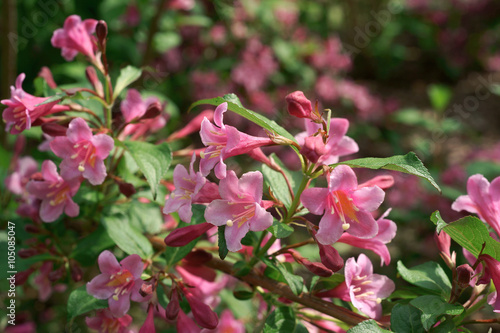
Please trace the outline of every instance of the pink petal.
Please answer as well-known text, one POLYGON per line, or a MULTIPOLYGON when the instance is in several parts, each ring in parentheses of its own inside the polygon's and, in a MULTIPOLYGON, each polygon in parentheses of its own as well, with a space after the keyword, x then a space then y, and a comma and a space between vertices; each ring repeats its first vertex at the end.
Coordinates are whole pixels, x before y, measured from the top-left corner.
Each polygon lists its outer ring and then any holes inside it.
POLYGON ((320 221, 318 233, 316 235, 317 241, 324 245, 328 245, 332 244, 338 240, 341 236, 343 232, 342 226, 342 222, 337 214, 331 214, 327 212, 320 221))
POLYGON ((58 136, 53 139, 50 143, 50 147, 56 156, 63 158, 70 158, 75 152, 74 144, 66 137, 58 136))
POLYGON ((244 223, 240 226, 236 223, 231 227, 226 226, 225 231, 225 235, 227 247, 229 251, 234 252, 240 251, 242 247, 241 240, 247 233, 249 230, 249 223, 244 223))
POLYGON ((346 134, 349 127, 349 122, 347 119, 341 118, 332 118, 330 122, 329 142, 335 142, 336 143, 340 141, 345 135, 346 134))
POLYGON ((227 200, 215 200, 211 203, 210 203, 206 209, 204 214, 206 221, 216 226, 221 226, 226 224, 228 220, 232 220, 234 218, 233 215, 237 215, 241 211, 244 204, 230 205, 227 200))
POLYGON ((244 193, 252 197, 256 203, 260 203, 262 199, 263 191, 263 177, 262 173, 258 171, 248 172, 242 175, 238 183, 239 190, 244 193))
POLYGON ((215 166, 214 171, 215 174, 218 179, 223 179, 225 178, 227 174, 226 171, 227 167, 225 163, 223 161, 222 156, 220 156, 218 161, 219 163, 215 166))
POLYGON ((273 218, 271 214, 264 209, 264 208, 257 204, 255 204, 255 215, 248 222, 250 225, 250 230, 255 231, 262 231, 270 227, 273 223, 273 218))
POLYGON ((85 169, 82 174, 84 178, 85 178, 93 185, 99 185, 103 183, 107 175, 106 168, 103 160, 98 158, 96 158, 95 163, 93 168, 87 163, 84 165, 85 169))
POLYGON ((126 269, 133 275, 135 279, 139 279, 144 269, 141 257, 140 256, 136 254, 132 254, 122 260, 120 263, 121 266, 126 269))
POLYGON ((26 76, 25 73, 20 73, 16 79, 15 84, 16 89, 22 89, 22 84, 25 79, 26 76))
POLYGON ((451 207, 454 210, 459 212, 463 210, 468 212, 477 214, 479 212, 478 211, 474 202, 472 201, 470 196, 466 195, 462 195, 457 198, 453 203, 451 207))
POLYGON ((99 255, 98 260, 98 264, 101 272, 108 275, 112 275, 115 274, 121 270, 121 267, 116 258, 110 251, 106 250, 99 255))
POLYGON ((498 202, 500 201, 500 177, 497 177, 491 182, 489 190, 491 198, 493 201, 498 202))
POLYGON ((328 189, 324 188, 309 188, 305 190, 301 196, 301 201, 304 206, 313 214, 318 215, 322 215, 326 207, 325 208, 326 203, 326 199, 329 194, 328 189))
POLYGON ((52 222, 56 220, 63 212, 64 207, 64 203, 53 206, 50 204, 50 200, 43 200, 40 207, 40 218, 45 222, 52 222))
POLYGON ((354 204, 361 210, 371 212, 375 210, 380 206, 383 201, 385 196, 385 192, 377 186, 371 187, 364 187, 354 191, 352 194, 352 199, 354 200, 354 204))
POLYGON ((328 187, 330 191, 339 190, 339 189, 344 190, 349 190, 356 189, 358 184, 357 183, 357 179, 355 174, 353 170, 349 166, 345 165, 339 165, 332 171, 328 180, 328 187))
POLYGON ((217 107, 214 113, 214 123, 221 128, 225 127, 224 126, 223 119, 223 112, 224 114, 227 110, 228 105, 226 101, 218 106, 217 107))
POLYGON ((75 217, 79 215, 79 207, 72 199, 68 199, 66 202, 65 210, 64 211, 66 215, 71 217, 75 217))
POLYGON ((41 171, 44 180, 49 182, 56 183, 60 181, 60 177, 57 171, 57 167, 53 161, 49 160, 45 160, 42 164, 41 171))
POLYGON ((100 274, 95 277, 89 282, 87 283, 86 287, 87 293, 99 299, 108 299, 113 295, 114 291, 114 287, 107 286, 110 280, 109 275, 105 274, 100 274))
POLYGON ((113 149, 114 145, 114 140, 109 136, 105 134, 98 134, 92 137, 91 143, 92 143, 96 149, 96 154, 100 159, 104 159, 108 157, 111 150, 113 149))
POLYGON ((110 298, 108 300, 109 308, 112 314, 116 317, 121 317, 125 315, 128 311, 130 308, 130 294, 126 293, 127 294, 120 295, 117 300, 110 298))
POLYGON ((351 235, 362 238, 372 238, 377 234, 378 230, 378 225, 371 214, 364 211, 359 211, 355 213, 358 221, 351 221, 349 229, 346 231, 351 235))
POLYGON ((376 237, 376 239, 384 243, 388 243, 392 241, 393 240, 395 236, 397 231, 397 227, 396 223, 391 220, 385 219, 378 219, 377 222, 379 227, 379 231, 376 237))
POLYGON ((85 120, 81 118, 74 118, 69 124, 67 132, 67 136, 69 140, 73 143, 77 143, 81 141, 87 141, 92 139, 92 132, 89 127, 85 120))
POLYGON ((240 202, 243 200, 239 196, 242 194, 239 187, 239 181, 234 171, 230 170, 227 174, 225 178, 220 181, 219 186, 219 192, 222 198, 227 200, 231 202, 240 202))

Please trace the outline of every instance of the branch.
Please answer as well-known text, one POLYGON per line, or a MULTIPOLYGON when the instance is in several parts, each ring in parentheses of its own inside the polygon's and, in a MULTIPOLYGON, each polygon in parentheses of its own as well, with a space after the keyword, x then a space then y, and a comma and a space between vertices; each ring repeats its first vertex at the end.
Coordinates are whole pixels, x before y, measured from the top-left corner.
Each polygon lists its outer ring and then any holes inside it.
MULTIPOLYGON (((205 263, 206 266, 236 277, 241 280, 253 286, 259 286, 265 289, 269 290, 273 293, 286 298, 294 302, 304 305, 305 307, 313 309, 342 321, 350 325, 355 326, 361 322, 369 319, 344 308, 323 300, 317 297, 304 293, 296 296, 287 285, 257 274, 253 271, 244 276, 235 276, 233 273, 233 265, 225 261, 216 258, 212 258, 209 262, 205 263)), ((382 323, 376 322, 379 326, 383 327, 382 323)))

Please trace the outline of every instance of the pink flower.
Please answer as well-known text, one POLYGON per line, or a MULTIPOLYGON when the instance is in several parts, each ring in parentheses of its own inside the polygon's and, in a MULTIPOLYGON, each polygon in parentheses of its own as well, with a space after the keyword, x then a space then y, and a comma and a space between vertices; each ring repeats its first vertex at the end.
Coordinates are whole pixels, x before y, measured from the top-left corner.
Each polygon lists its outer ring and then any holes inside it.
POLYGON ((300 118, 305 118, 312 119, 313 114, 313 110, 311 102, 307 99, 302 91, 296 91, 289 94, 285 97, 287 104, 287 110, 290 115, 300 118))
POLYGON ((40 273, 35 277, 34 282, 38 285, 39 295, 38 297, 41 302, 45 302, 49 299, 52 294, 53 290, 51 281, 49 279, 49 274, 53 268, 53 263, 50 261, 45 261, 40 268, 40 273))
POLYGON ((230 310, 227 309, 222 312, 217 328, 213 329, 214 330, 204 329, 203 328, 202 333, 223 333, 227 332, 236 333, 245 333, 245 327, 243 323, 235 318, 230 310))
MULTIPOLYGON (((317 163, 327 165, 337 163, 340 156, 343 156, 355 153, 360 149, 353 139, 345 135, 347 132, 349 125, 349 120, 342 118, 332 118, 330 122, 330 131, 328 134, 328 138, 324 147, 319 146, 321 149, 316 151, 317 154, 323 154, 317 158, 317 163)), ((313 122, 308 119, 305 119, 305 123, 306 131, 298 134, 296 137, 298 143, 302 146, 310 147, 306 144, 307 138, 312 136, 322 128, 322 125, 313 122)))
POLYGON ((488 303, 494 306, 494 312, 500 313, 500 297, 498 297, 498 290, 500 290, 500 262, 495 259, 489 255, 483 254, 478 257, 478 259, 484 262, 494 284, 497 290, 495 295, 491 295, 488 299, 488 303))
POLYGON ((216 226, 226 225, 225 236, 228 250, 234 252, 242 249, 241 240, 249 230, 254 231, 263 231, 272 225, 273 219, 272 215, 263 208, 262 198, 263 190, 263 176, 259 171, 245 173, 239 180, 232 169, 227 175, 227 178, 221 180, 219 186, 219 192, 222 199, 216 200, 209 204, 205 211, 205 215, 206 221, 216 226))
POLYGON ((500 236, 500 177, 495 178, 490 184, 484 176, 480 174, 476 174, 469 178, 467 184, 467 189, 468 195, 463 195, 457 198, 455 202, 452 205, 452 209, 456 211, 464 210, 478 215, 481 219, 489 224, 495 231, 500 236))
POLYGON ((316 236, 319 243, 326 245, 331 244, 337 241, 345 230, 353 236, 361 238, 370 238, 375 236, 378 231, 378 224, 370 213, 378 208, 383 201, 385 194, 383 190, 376 186, 358 188, 357 178, 354 172, 349 166, 343 165, 338 165, 330 174, 328 178, 328 188, 310 188, 305 190, 301 197, 302 204, 312 213, 318 215, 324 214, 319 224, 319 230, 316 236))
POLYGON ((132 318, 130 315, 126 315, 117 317, 114 316, 109 309, 105 309, 101 310, 96 310, 96 317, 86 317, 85 321, 88 327, 101 333, 106 333, 110 332, 117 333, 132 333, 132 330, 127 329, 132 322, 132 318))
POLYGON ((101 253, 98 258, 98 264, 102 273, 91 280, 87 285, 87 292, 94 297, 100 299, 108 299, 110 312, 116 317, 122 317, 127 313, 130 307, 130 299, 137 302, 147 301, 150 297, 143 297, 139 292, 143 282, 140 278, 144 268, 141 258, 135 254, 130 255, 118 263, 117 259, 110 251, 106 250, 101 253))
POLYGON ((157 97, 149 97, 143 100, 140 93, 135 89, 128 89, 126 97, 122 102, 120 106, 121 111, 124 118, 127 123, 132 121, 134 119, 138 119, 143 116, 150 105, 158 101, 157 97))
POLYGON ((149 304, 148 309, 148 313, 145 321, 141 327, 138 333, 154 333, 156 332, 154 324, 154 306, 153 304, 149 304))
POLYGON ((22 88, 22 83, 25 78, 25 73, 20 73, 16 80, 15 87, 11 85, 11 98, 2 100, 0 102, 8 107, 3 111, 2 116, 4 120, 7 124, 6 129, 10 130, 10 134, 18 134, 27 129, 30 129, 35 121, 39 118, 54 113, 69 110, 69 107, 65 106, 55 106, 60 101, 58 100, 41 105, 38 105, 49 99, 49 97, 36 97, 25 92, 22 88))
POLYGON ((206 182, 206 178, 202 176, 201 172, 194 172, 193 164, 194 164, 196 157, 194 153, 191 160, 189 173, 183 165, 179 164, 175 167, 173 175, 174 180, 175 190, 171 193, 169 198, 166 200, 163 212, 165 215, 177 211, 181 220, 187 223, 190 223, 192 215, 191 207, 194 198, 206 182))
POLYGON ((347 233, 343 233, 338 242, 348 244, 360 248, 371 250, 380 256, 381 260, 381 265, 390 265, 391 257, 386 244, 392 241, 396 234, 397 228, 396 223, 391 220, 385 218, 390 212, 390 208, 376 221, 378 225, 378 231, 377 235, 369 239, 364 239, 353 236, 347 233))
POLYGON ((206 118, 202 121, 200 134, 202 142, 207 148, 201 155, 200 169, 203 175, 207 176, 211 170, 215 167, 215 174, 218 179, 224 179, 226 176, 226 165, 223 161, 229 157, 244 154, 254 149, 266 145, 274 144, 269 138, 256 137, 248 135, 239 131, 234 127, 223 124, 223 113, 227 111, 227 104, 226 102, 219 105, 216 109, 214 115, 215 126, 206 118))
POLYGON ((96 26, 98 21, 93 19, 87 19, 81 22, 81 18, 77 15, 71 15, 65 20, 63 28, 55 30, 51 39, 51 42, 54 47, 62 49, 62 56, 68 61, 72 61, 79 51, 93 61, 95 60, 95 52, 97 49, 97 42, 95 36, 91 35, 95 32, 96 26))
POLYGON ((71 217, 76 217, 79 213, 79 207, 72 199, 80 187, 80 180, 76 178, 75 179, 65 180, 58 174, 56 165, 51 160, 47 160, 42 163, 41 172, 43 180, 31 180, 26 187, 28 192, 37 198, 42 200, 40 208, 40 218, 45 222, 53 222, 64 212, 71 217))
POLYGON ((64 158, 60 166, 62 176, 67 179, 79 177, 80 175, 89 180, 92 185, 98 185, 102 183, 107 175, 103 159, 107 158, 114 145, 114 141, 110 136, 103 134, 93 135, 91 130, 85 120, 81 118, 75 118, 70 123, 65 137, 57 137, 49 144, 56 156, 64 158))
POLYGON ((23 195, 25 192, 25 188, 31 176, 38 171, 38 163, 31 157, 28 156, 20 158, 16 161, 14 172, 5 178, 5 184, 7 189, 11 192, 18 195, 23 195))

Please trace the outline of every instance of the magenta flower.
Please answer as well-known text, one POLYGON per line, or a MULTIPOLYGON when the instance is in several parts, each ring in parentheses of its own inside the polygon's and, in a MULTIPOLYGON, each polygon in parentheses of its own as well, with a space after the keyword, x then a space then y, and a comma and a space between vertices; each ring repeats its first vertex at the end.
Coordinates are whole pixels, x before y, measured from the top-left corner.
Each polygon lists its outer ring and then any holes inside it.
POLYGON ((383 190, 376 186, 358 188, 357 178, 354 172, 349 166, 343 165, 338 165, 330 174, 328 178, 328 188, 310 188, 305 190, 301 197, 302 204, 312 213, 318 215, 324 214, 319 224, 319 230, 316 236, 319 243, 326 245, 336 242, 341 236, 344 230, 353 236, 360 238, 370 238, 375 236, 378 231, 378 224, 370 213, 378 208, 383 201, 385 194, 383 190))
POLYGON ((98 20, 88 19, 82 21, 78 15, 72 15, 65 19, 63 28, 55 30, 51 39, 51 42, 54 47, 62 49, 61 55, 68 61, 72 61, 79 52, 88 57, 93 61, 95 60, 95 53, 97 49, 97 42, 96 37, 92 35, 95 31, 98 20))
POLYGON ((55 106, 60 101, 58 100, 41 105, 38 105, 49 99, 49 97, 36 97, 25 92, 22 88, 22 83, 25 78, 25 73, 20 73, 16 80, 15 87, 11 85, 11 98, 2 100, 0 102, 8 107, 2 113, 3 120, 7 123, 6 128, 12 134, 18 134, 27 129, 30 129, 35 121, 39 118, 54 113, 69 110, 69 107, 65 106, 55 106))
POLYGON ((145 321, 141 327, 138 333, 154 333, 156 332, 154 324, 154 306, 153 304, 149 304, 148 309, 148 313, 145 321))
POLYGON ((175 190, 171 193, 169 198, 166 200, 163 212, 165 215, 177 211, 181 220, 187 223, 190 223, 192 215, 191 207, 194 198, 206 182, 206 178, 202 176, 201 172, 194 172, 193 165, 197 156, 194 153, 191 160, 189 173, 183 165, 179 164, 175 167, 173 175, 175 190))
MULTIPOLYGON (((351 154, 358 152, 359 148, 355 141, 351 138, 345 135, 347 132, 349 125, 349 120, 342 118, 332 118, 330 122, 330 129, 328 138, 324 147, 317 144, 314 145, 317 154, 321 152, 322 156, 317 157, 316 163, 327 165, 339 162, 339 157, 351 154)), ((304 124, 305 122, 306 131, 300 133, 295 137, 300 146, 306 147, 307 151, 311 151, 310 147, 313 142, 308 142, 307 138, 312 136, 322 128, 322 124, 315 123, 308 119, 304 119, 304 124)))
POLYGON ((106 333, 110 332, 117 333, 130 333, 133 331, 128 329, 129 326, 132 322, 132 318, 130 315, 126 315, 119 317, 114 316, 109 309, 96 310, 96 317, 86 317, 85 321, 88 327, 101 333, 106 333))
POLYGON ((26 156, 16 160, 14 172, 5 178, 5 184, 7 189, 14 194, 21 195, 25 194, 25 188, 31 176, 38 171, 38 164, 32 157, 26 156))
POLYGON ((243 174, 239 181, 234 171, 230 170, 227 175, 227 178, 221 180, 219 186, 219 192, 222 199, 215 200, 209 204, 205 211, 205 217, 206 221, 216 226, 226 225, 225 232, 225 236, 228 250, 234 252, 242 249, 241 240, 249 230, 254 231, 263 231, 272 225, 273 221, 272 215, 263 208, 262 196, 263 192, 263 175, 259 172, 250 172, 243 174))
POLYGON ((223 113, 227 111, 227 104, 226 102, 219 105, 216 109, 214 115, 215 126, 206 118, 202 121, 200 133, 201 139, 203 143, 207 147, 201 155, 200 169, 203 175, 207 176, 212 169, 215 168, 215 174, 218 179, 224 179, 226 176, 226 164, 223 162, 226 158, 246 153, 256 148, 274 143, 268 138, 250 136, 237 130, 236 128, 223 123, 223 113))
POLYGON ((41 172, 43 180, 32 180, 27 184, 26 188, 28 192, 37 198, 42 200, 40 208, 40 218, 45 222, 53 222, 64 212, 71 217, 76 217, 79 213, 79 207, 72 199, 80 187, 80 180, 76 178, 75 179, 65 180, 58 174, 56 165, 51 160, 47 160, 42 163, 41 172))
POLYGON ((64 158, 60 166, 62 176, 67 179, 79 177, 80 175, 89 180, 92 185, 98 185, 102 183, 107 175, 103 159, 107 158, 114 146, 114 142, 112 138, 105 134, 98 134, 94 136, 91 130, 85 120, 81 118, 75 118, 70 123, 65 137, 56 137, 50 144, 52 151, 59 157, 64 158))
POLYGON ((154 103, 158 102, 158 98, 154 97, 149 97, 143 100, 140 93, 135 89, 128 89, 126 97, 122 102, 120 106, 121 111, 126 123, 133 121, 132 120, 141 118, 146 112, 149 106, 154 103))
POLYGON ((500 235, 500 177, 495 178, 490 184, 484 176, 480 174, 476 174, 469 178, 467 184, 467 189, 468 195, 461 195, 452 205, 452 209, 456 211, 464 210, 476 214, 493 228, 498 235, 500 235))
POLYGON ((360 248, 371 250, 381 257, 381 265, 390 265, 391 257, 386 244, 390 243, 395 236, 396 235, 397 227, 396 223, 391 220, 385 218, 390 212, 390 208, 376 221, 378 225, 378 234, 372 238, 364 239, 356 237, 347 233, 343 233, 338 242, 345 243, 360 248))
POLYGON ((488 270, 492 280, 497 290, 495 294, 489 296, 488 301, 494 308, 494 312, 500 313, 500 297, 498 297, 498 290, 500 290, 500 262, 495 259, 489 255, 485 254, 481 254, 478 259, 484 262, 487 270, 488 270))
POLYGON ((87 285, 87 292, 96 298, 101 299, 108 299, 110 312, 116 317, 122 317, 127 313, 130 307, 130 300, 138 302, 147 301, 150 297, 143 297, 139 292, 143 282, 140 278, 144 268, 141 258, 135 254, 130 255, 118 263, 117 259, 110 251, 106 250, 101 253, 98 258, 98 264, 102 273, 91 280, 87 285))

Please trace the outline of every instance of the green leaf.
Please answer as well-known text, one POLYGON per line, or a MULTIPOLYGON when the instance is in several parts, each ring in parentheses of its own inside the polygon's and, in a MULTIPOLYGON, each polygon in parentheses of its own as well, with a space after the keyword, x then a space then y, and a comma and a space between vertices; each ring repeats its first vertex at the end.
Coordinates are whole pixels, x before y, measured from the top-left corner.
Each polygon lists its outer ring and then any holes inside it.
POLYGON ((219 249, 218 250, 219 256, 223 261, 227 255, 229 251, 228 252, 225 236, 225 225, 218 227, 218 245, 219 249))
POLYGON ((296 323, 295 314, 292 308, 286 306, 282 306, 277 308, 270 314, 266 320, 263 333, 289 333, 294 331, 296 323))
POLYGON ((233 272, 234 276, 238 276, 239 277, 244 276, 249 274, 251 270, 251 268, 247 262, 245 261, 237 261, 233 266, 233 272))
POLYGON ((50 97, 46 100, 41 103, 34 105, 36 106, 40 106, 42 105, 51 103, 55 101, 61 100, 66 97, 67 97, 67 94, 65 93, 58 93, 55 95, 50 97))
POLYGON ((156 145, 147 142, 133 141, 125 141, 123 144, 134 160, 144 175, 150 186, 154 200, 156 198, 157 190, 159 182, 168 170, 172 159, 172 154, 169 146, 167 143, 163 143, 156 145))
POLYGON ((421 320, 424 328, 428 330, 437 322, 439 317, 443 315, 451 315, 455 316, 461 314, 464 310, 463 306, 450 304, 440 297, 433 295, 425 295, 417 298, 411 301, 410 300, 410 304, 415 307, 422 311, 421 320))
POLYGON ((362 322, 351 328, 346 332, 349 333, 367 333, 365 332, 377 333, 392 332, 387 330, 383 329, 379 326, 377 324, 375 320, 366 320, 362 322))
POLYGON ((137 254, 143 258, 149 258, 153 253, 153 249, 149 240, 141 233, 130 225, 126 215, 118 214, 120 215, 103 216, 102 222, 110 237, 122 251, 128 254, 137 254))
POLYGON ((445 272, 440 265, 435 262, 428 262, 414 267, 410 269, 406 268, 402 262, 398 260, 397 266, 397 270, 404 280, 419 287, 438 293, 445 297, 450 295, 451 288, 451 284, 449 279, 445 272))
POLYGON ((93 310, 100 309, 108 307, 108 300, 103 300, 97 299, 87 293, 86 286, 82 286, 74 290, 73 290, 69 296, 67 304, 67 309, 68 319, 71 319, 75 317, 93 310))
POLYGON ((140 202, 137 200, 132 200, 127 207, 127 212, 129 216, 131 225, 138 229, 143 233, 156 234, 160 232, 164 223, 162 214, 161 209, 156 203, 150 202, 148 203, 140 202))
POLYGON ((142 70, 138 68, 132 66, 128 66, 122 69, 121 70, 119 76, 117 79, 114 89, 113 96, 114 99, 118 97, 122 90, 138 79, 139 79, 142 73, 142 70))
POLYGON ((395 332, 416 333, 421 333, 425 332, 425 330, 420 319, 422 312, 413 306, 409 305, 396 304, 393 308, 391 312, 391 330, 395 332))
POLYGON ((431 221, 437 226, 436 230, 438 234, 439 233, 441 232, 443 228, 447 226, 447 224, 442 218, 439 211, 434 211, 431 216, 431 221))
POLYGON ((303 278, 288 271, 284 264, 277 262, 275 266, 277 268, 284 278, 292 291, 295 295, 297 295, 301 294, 304 286, 303 278))
POLYGON ((428 87, 427 92, 431 103, 434 109, 439 111, 443 111, 447 106, 452 96, 452 92, 450 88, 442 85, 433 84, 428 87))
POLYGON ((470 252, 477 258, 484 244, 485 244, 482 254, 488 254, 500 262, 500 243, 494 240, 489 234, 488 228, 486 226, 480 219, 472 216, 467 216, 449 224, 441 229, 448 234, 456 242, 470 252))
MULTIPOLYGON (((286 181, 284 177, 281 173, 274 170, 263 163, 261 168, 263 176, 266 182, 270 187, 275 197, 279 200, 288 208, 291 206, 292 198, 286 181)), ((293 183, 293 179, 286 168, 283 168, 284 172, 291 183, 293 183)), ((270 159, 276 160, 272 153, 270 159)))
MULTIPOLYGON (((459 332, 457 328, 456 329, 455 324, 452 318, 448 318, 443 322, 441 322, 438 326, 434 327, 430 330, 430 332, 435 333, 457 333, 459 332)), ((470 332, 468 333, 473 333, 473 332, 463 327, 460 327, 460 332, 465 333, 470 332)))
POLYGON ((238 290, 234 290, 233 293, 234 297, 239 300, 247 300, 252 299, 255 293, 252 291, 244 290, 240 290, 240 289, 238 290))
POLYGON ((229 103, 228 104, 228 110, 236 113, 251 121, 260 126, 270 131, 296 142, 295 138, 287 131, 282 127, 275 122, 261 115, 242 106, 235 94, 227 94, 226 96, 209 99, 205 99, 192 103, 189 109, 190 110, 199 105, 207 104, 217 106, 225 102, 229 103))
POLYGON ((105 250, 113 246, 116 243, 111 239, 106 230, 101 224, 95 231, 78 242, 75 248, 71 253, 70 257, 74 259, 84 266, 89 266, 95 264, 100 253, 105 250))
POLYGON ((163 53, 177 46, 182 42, 182 38, 181 37, 178 33, 172 31, 169 31, 165 32, 160 32, 156 33, 153 39, 153 45, 155 49, 158 53, 163 53))
POLYGON ((278 239, 285 238, 289 236, 294 232, 294 228, 289 225, 282 223, 281 223, 275 219, 273 221, 273 225, 267 229, 270 232, 278 239))
POLYGON ((437 190, 441 192, 440 188, 421 161, 413 151, 405 155, 398 155, 386 158, 371 158, 373 157, 356 159, 333 164, 330 166, 347 165, 356 168, 383 169, 392 170, 414 175, 426 180, 434 186, 437 190))

